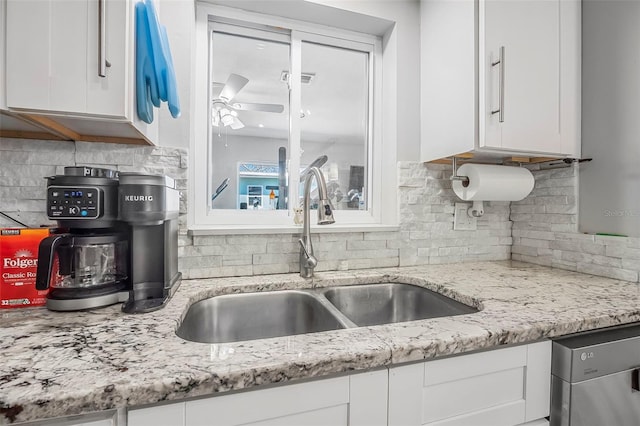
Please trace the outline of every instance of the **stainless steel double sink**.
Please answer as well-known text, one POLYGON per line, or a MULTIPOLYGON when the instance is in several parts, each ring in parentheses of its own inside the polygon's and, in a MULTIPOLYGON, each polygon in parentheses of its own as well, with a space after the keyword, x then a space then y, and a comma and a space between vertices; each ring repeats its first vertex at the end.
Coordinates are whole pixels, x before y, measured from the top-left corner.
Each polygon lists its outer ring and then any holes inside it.
POLYGON ((307 290, 289 290, 221 295, 198 301, 190 307, 176 332, 179 337, 191 341, 206 343, 223 343, 360 327, 447 316, 475 313, 477 309, 425 288, 409 284, 395 283, 379 283, 377 284, 350 285, 307 290))

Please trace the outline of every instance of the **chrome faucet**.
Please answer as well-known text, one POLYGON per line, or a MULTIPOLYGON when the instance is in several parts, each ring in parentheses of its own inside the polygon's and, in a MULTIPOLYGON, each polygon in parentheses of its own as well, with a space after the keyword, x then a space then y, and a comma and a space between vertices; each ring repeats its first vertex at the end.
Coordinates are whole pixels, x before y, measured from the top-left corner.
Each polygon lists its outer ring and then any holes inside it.
POLYGON ((314 269, 317 265, 318 261, 314 254, 310 231, 310 193, 311 181, 314 175, 317 182, 319 199, 318 206, 318 225, 325 225, 334 223, 332 208, 328 198, 326 184, 324 176, 319 168, 314 166, 305 171, 304 184, 304 202, 303 207, 304 211, 303 228, 301 238, 299 239, 300 249, 300 276, 306 278, 312 278, 314 269))

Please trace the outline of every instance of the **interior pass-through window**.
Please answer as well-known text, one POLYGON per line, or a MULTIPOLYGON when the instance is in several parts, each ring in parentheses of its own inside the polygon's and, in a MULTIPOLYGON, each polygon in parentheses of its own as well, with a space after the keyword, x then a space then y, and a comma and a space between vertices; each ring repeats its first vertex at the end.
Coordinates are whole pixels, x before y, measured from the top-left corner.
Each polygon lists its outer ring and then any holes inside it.
MULTIPOLYGON (((196 204, 198 223, 244 225, 293 224, 294 210, 302 205, 303 187, 300 177, 301 172, 312 163, 320 164, 338 223, 371 223, 375 185, 372 163, 374 158, 373 101, 376 90, 374 66, 380 40, 372 36, 358 40, 301 30, 294 24, 291 28, 210 16, 208 23, 207 150, 199 149, 196 160, 196 179, 205 178, 196 187, 198 200, 207 200, 196 204)), ((311 202, 312 209, 317 201, 317 184, 312 181, 311 202)))

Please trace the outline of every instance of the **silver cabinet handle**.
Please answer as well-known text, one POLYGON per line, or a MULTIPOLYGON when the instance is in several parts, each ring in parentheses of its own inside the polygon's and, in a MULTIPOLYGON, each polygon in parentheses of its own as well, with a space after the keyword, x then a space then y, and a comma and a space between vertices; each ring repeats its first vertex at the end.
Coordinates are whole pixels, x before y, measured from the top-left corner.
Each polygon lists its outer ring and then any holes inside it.
POLYGON ((497 110, 492 110, 491 113, 492 115, 498 113, 499 115, 499 122, 504 122, 504 96, 505 56, 505 47, 501 46, 499 50, 499 60, 491 64, 492 67, 499 65, 499 106, 497 110))
POLYGON ((110 62, 106 58, 106 0, 98 0, 98 77, 106 77, 106 68, 111 66, 110 62))

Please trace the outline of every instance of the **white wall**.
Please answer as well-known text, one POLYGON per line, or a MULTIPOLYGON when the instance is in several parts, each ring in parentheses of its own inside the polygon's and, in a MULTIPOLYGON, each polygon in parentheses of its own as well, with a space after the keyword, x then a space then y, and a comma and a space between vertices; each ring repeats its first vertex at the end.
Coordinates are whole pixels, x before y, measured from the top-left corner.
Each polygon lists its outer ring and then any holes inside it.
POLYGON ((580 231, 592 233, 614 233, 640 238, 640 198, 638 191, 640 184, 640 173, 637 162, 640 157, 640 145, 638 136, 640 132, 640 32, 640 1, 591 0, 583 3, 582 98, 582 156, 594 160, 580 165, 579 214, 580 231))

